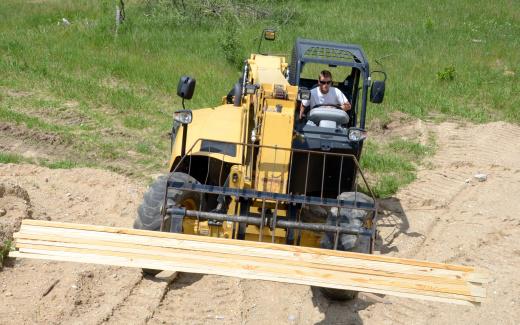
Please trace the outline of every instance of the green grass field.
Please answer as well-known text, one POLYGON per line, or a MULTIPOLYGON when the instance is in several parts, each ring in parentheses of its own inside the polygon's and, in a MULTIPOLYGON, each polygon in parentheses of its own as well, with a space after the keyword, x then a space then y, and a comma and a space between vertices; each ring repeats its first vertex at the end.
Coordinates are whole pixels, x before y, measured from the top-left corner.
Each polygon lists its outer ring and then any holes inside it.
MULTIPOLYGON (((169 145, 167 133, 170 129, 172 112, 181 106, 175 92, 178 77, 187 73, 197 78, 197 90, 189 108, 216 105, 240 75, 238 63, 257 47, 259 33, 266 25, 278 28, 278 40, 263 47, 271 52, 289 54, 296 37, 300 37, 361 44, 375 68, 374 59, 381 58, 389 77, 384 105, 370 105, 368 119, 390 120, 391 112, 400 111, 414 117, 433 120, 459 119, 479 123, 496 120, 520 123, 520 1, 438 1, 433 3, 417 1, 250 1, 214 0, 204 1, 126 0, 126 19, 116 33, 114 20, 116 1, 84 0, 52 0, 32 1, 2 0, 0 7, 0 122, 15 124, 39 134, 55 135, 65 154, 47 159, 36 159, 1 153, 0 162, 34 162, 57 168, 80 166, 97 166, 140 177, 161 171, 167 162, 169 145), (62 22, 62 17, 71 22, 67 27, 62 22)), ((377 190, 381 196, 392 194, 399 186, 413 180, 415 169, 430 148, 416 143, 394 142, 386 144, 369 143, 363 164, 378 179, 377 190)))

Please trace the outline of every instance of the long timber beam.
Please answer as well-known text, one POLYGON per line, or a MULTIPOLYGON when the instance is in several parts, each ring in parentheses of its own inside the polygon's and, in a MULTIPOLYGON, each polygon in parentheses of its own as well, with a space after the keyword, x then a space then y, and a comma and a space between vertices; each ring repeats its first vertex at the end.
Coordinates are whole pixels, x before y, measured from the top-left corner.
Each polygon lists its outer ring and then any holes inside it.
POLYGON ((29 258, 166 270, 237 277, 368 292, 460 304, 478 304, 485 299, 486 293, 483 284, 489 281, 487 275, 476 271, 471 267, 400 258, 276 244, 235 240, 121 228, 33 220, 23 220, 20 231, 15 234, 15 250, 9 256, 20 258, 29 258))

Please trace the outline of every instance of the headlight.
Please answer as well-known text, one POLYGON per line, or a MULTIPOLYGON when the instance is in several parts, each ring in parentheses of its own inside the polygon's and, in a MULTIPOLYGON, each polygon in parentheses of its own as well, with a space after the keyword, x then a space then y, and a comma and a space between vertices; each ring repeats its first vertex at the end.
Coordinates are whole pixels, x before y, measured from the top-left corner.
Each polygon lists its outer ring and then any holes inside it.
POLYGON ((352 128, 349 131, 348 136, 349 140, 354 141, 360 141, 364 140, 367 136, 367 132, 365 130, 352 128))
POLYGON ((190 124, 192 121, 192 112, 189 110, 181 110, 174 112, 174 120, 182 124, 190 124))

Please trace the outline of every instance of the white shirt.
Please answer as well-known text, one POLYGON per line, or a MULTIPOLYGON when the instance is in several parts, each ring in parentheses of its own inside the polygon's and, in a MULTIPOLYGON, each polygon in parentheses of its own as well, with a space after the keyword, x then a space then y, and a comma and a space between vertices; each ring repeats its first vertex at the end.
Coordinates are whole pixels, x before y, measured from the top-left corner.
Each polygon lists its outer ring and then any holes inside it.
POLYGON ((306 107, 310 105, 310 109, 317 105, 327 104, 338 105, 342 106, 346 103, 349 103, 346 97, 340 90, 336 88, 331 86, 329 89, 328 93, 324 94, 321 92, 319 87, 313 88, 311 91, 311 96, 310 100, 302 100, 302 104, 306 107))

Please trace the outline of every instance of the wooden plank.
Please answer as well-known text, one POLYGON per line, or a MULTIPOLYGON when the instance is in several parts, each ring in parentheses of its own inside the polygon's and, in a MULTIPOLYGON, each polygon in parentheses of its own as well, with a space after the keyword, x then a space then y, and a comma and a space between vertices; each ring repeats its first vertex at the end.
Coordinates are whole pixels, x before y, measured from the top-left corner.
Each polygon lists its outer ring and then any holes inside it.
MULTIPOLYGON (((139 235, 131 235, 69 229, 64 233, 58 228, 23 225, 21 231, 26 235, 41 235, 45 234, 81 238, 88 238, 104 240, 116 240, 119 242, 136 243, 158 247, 172 247, 197 251, 206 251, 223 252, 242 256, 246 255, 253 256, 269 256, 273 258, 280 258, 291 259, 297 261, 308 261, 314 263, 322 263, 328 265, 347 266, 362 269, 376 269, 391 272, 397 272, 409 274, 441 276, 477 282, 484 282, 488 281, 488 276, 480 273, 451 270, 443 268, 439 269, 430 267, 396 263, 386 261, 370 260, 355 258, 351 256, 347 257, 343 257, 304 252, 294 252, 270 248, 260 247, 231 245, 229 242, 215 242, 210 245, 206 242, 191 240, 194 236, 189 236, 190 240, 174 238, 161 238, 139 235)), ((320 252, 328 253, 328 251, 322 249, 320 252)), ((364 256, 365 254, 356 254, 364 256)))
MULTIPOLYGON (((277 267, 282 267, 286 270, 301 270, 302 267, 322 272, 325 274, 330 271, 335 272, 341 272, 340 274, 348 273, 360 280, 375 281, 374 279, 390 281, 400 280, 403 283, 411 283, 422 286, 431 286, 431 291, 450 292, 455 289, 462 290, 466 289, 470 292, 464 294, 471 295, 485 296, 482 288, 467 283, 460 279, 455 279, 427 276, 403 274, 396 272, 383 272, 376 270, 347 268, 313 263, 288 261, 281 259, 262 258, 245 256, 241 260, 246 262, 267 265, 275 263, 277 267), (449 286, 447 289, 443 286, 449 286)), ((23 239, 18 237, 16 244, 17 247, 23 247, 22 244, 30 244, 69 247, 89 248, 121 252, 130 252, 142 254, 146 254, 153 253, 154 255, 167 257, 188 259, 193 258, 194 254, 190 251, 168 248, 159 247, 150 249, 150 247, 136 244, 118 243, 104 241, 77 239, 65 239, 62 241, 43 241, 43 237, 29 236, 39 240, 23 239)), ((209 252, 201 252, 196 255, 198 260, 203 259, 209 262, 213 259, 234 261, 237 257, 233 255, 209 252)), ((462 293, 459 291, 454 293, 462 293)))
POLYGON ((38 229, 34 231, 27 231, 15 234, 15 238, 36 239, 41 239, 51 241, 63 241, 80 242, 83 240, 100 240, 109 243, 115 242, 133 244, 148 245, 154 248, 175 248, 184 249, 192 251, 199 251, 218 252, 243 256, 251 256, 277 258, 318 264, 321 263, 327 266, 344 266, 365 269, 385 269, 387 266, 389 272, 400 272, 404 274, 415 274, 425 276, 444 276, 457 280, 461 280, 466 273, 454 271, 436 270, 437 269, 408 266, 403 267, 398 264, 375 262, 370 261, 358 263, 356 259, 346 258, 328 257, 324 259, 314 254, 300 254, 296 255, 289 253, 263 249, 243 249, 239 247, 215 244, 208 246, 207 244, 201 245, 197 243, 194 244, 188 241, 168 240, 156 240, 141 236, 135 236, 117 235, 87 232, 69 232, 63 235, 46 235, 54 232, 46 230, 41 231, 38 229))
MULTIPOLYGON (((25 252, 11 252, 9 256, 23 258, 42 259, 56 261, 63 261, 107 265, 111 265, 141 268, 144 262, 149 264, 151 268, 162 268, 166 270, 174 270, 192 273, 213 274, 210 269, 201 272, 200 267, 191 268, 188 266, 179 267, 171 263, 157 262, 146 260, 144 261, 140 259, 110 256, 89 255, 80 253, 60 252, 47 252, 44 250, 33 250, 29 249, 25 252)), ((344 285, 331 285, 332 288, 347 290, 351 290, 375 293, 392 295, 400 297, 420 299, 432 301, 442 302, 465 305, 477 305, 481 302, 480 298, 475 301, 462 300, 457 297, 432 296, 414 293, 393 291, 393 290, 376 289, 369 287, 363 288, 344 285)), ((302 281, 293 278, 283 279, 275 279, 265 278, 261 275, 251 275, 244 272, 237 272, 236 270, 223 276, 233 276, 248 279, 266 280, 271 281, 319 286, 323 286, 321 282, 302 281)))
MULTIPOLYGON (((51 255, 44 254, 43 252, 29 253, 23 253, 19 251, 12 251, 9 255, 15 258, 21 258, 40 259, 54 261, 60 261, 107 265, 112 265, 126 267, 130 267, 141 268, 139 260, 123 258, 109 258, 109 259, 97 256, 89 257, 82 254, 70 255, 65 256, 51 255)), ((370 288, 367 288, 362 291, 375 293, 392 295, 401 297, 426 300, 431 301, 473 306, 481 304, 478 302, 474 302, 462 300, 441 297, 429 296, 397 292, 384 292, 384 290, 374 290, 370 288)), ((161 266, 168 270, 179 270, 174 266, 169 266, 165 264, 161 264, 161 266)), ((337 289, 352 290, 358 290, 346 286, 344 287, 336 287, 337 289)), ((194 270, 184 269, 179 271, 195 273, 194 270)), ((250 279, 259 279, 255 277, 250 279)), ((292 283, 297 283, 296 281, 292 283)))
POLYGON ((199 241, 207 243, 225 243, 231 245, 239 246, 269 248, 282 251, 288 251, 298 253, 312 253, 320 255, 347 257, 358 259, 393 263, 428 267, 432 268, 452 270, 466 272, 474 272, 474 267, 431 262, 426 261, 367 254, 330 250, 326 250, 315 248, 258 242, 234 240, 202 236, 195 236, 180 234, 142 230, 80 224, 75 224, 38 220, 24 219, 21 225, 35 225, 35 226, 95 231, 111 233, 135 235, 141 235, 150 237, 169 238, 182 240, 199 241))
POLYGON ((104 264, 230 276, 318 286, 375 293, 398 295, 437 301, 468 303, 481 302, 485 296, 485 289, 480 285, 488 279, 486 275, 476 272, 470 267, 363 254, 284 245, 234 240, 110 227, 72 224, 30 220, 24 220, 20 232, 15 234, 15 245, 20 251, 11 255, 23 257, 82 262, 92 262, 98 259, 104 264))
POLYGON ((190 260, 198 262, 203 261, 210 263, 217 263, 221 262, 238 267, 246 267, 251 268, 267 266, 273 269, 282 270, 285 272, 292 272, 305 270, 309 272, 320 272, 328 281, 332 281, 334 277, 339 277, 343 280, 349 279, 352 281, 378 283, 411 288, 419 287, 423 290, 427 290, 435 292, 450 292, 460 294, 476 296, 484 296, 483 289, 477 286, 470 285, 462 281, 457 283, 443 282, 444 281, 433 282, 426 278, 419 277, 410 279, 400 277, 394 274, 381 273, 379 274, 367 274, 362 272, 353 274, 347 270, 340 268, 332 270, 320 269, 308 264, 285 263, 282 259, 274 261, 270 259, 246 258, 237 261, 232 257, 225 254, 197 254, 196 257, 190 252, 174 250, 165 250, 159 251, 136 245, 130 248, 126 244, 122 247, 112 246, 105 246, 101 243, 97 244, 84 244, 51 242, 28 240, 19 240, 16 246, 20 248, 27 247, 23 244, 79 248, 136 254, 153 256, 152 258, 162 257, 173 260, 190 260))
MULTIPOLYGON (((102 247, 90 246, 85 247, 78 244, 70 244, 57 247, 53 246, 30 244, 16 244, 23 253, 27 249, 32 249, 58 252, 69 252, 107 256, 114 256, 171 262, 180 267, 187 265, 197 268, 211 268, 210 274, 227 275, 234 271, 245 272, 265 276, 267 280, 298 278, 303 281, 318 281, 323 286, 346 284, 355 287, 363 287, 369 285, 374 288, 379 289, 439 296, 455 297, 465 300, 473 301, 484 294, 476 291, 482 288, 473 288, 450 285, 446 287, 413 281, 380 277, 357 275, 353 276, 345 272, 323 271, 301 266, 281 266, 274 261, 270 263, 259 263, 249 260, 239 260, 221 259, 214 257, 184 254, 171 254, 167 256, 144 252, 139 250, 106 250, 102 247)), ((146 264, 141 267, 149 268, 146 264)), ((195 273, 207 273, 207 271, 195 273)))
MULTIPOLYGON (((418 274, 402 273, 396 270, 387 271, 382 268, 356 268, 349 265, 343 265, 316 263, 314 260, 306 260, 276 257, 277 263, 282 263, 288 265, 313 267, 317 269, 332 270, 360 274, 372 275, 426 281, 433 283, 467 285, 462 277, 435 276, 431 274, 418 274)), ((182 253, 187 252, 192 255, 195 250, 180 249, 169 247, 159 247, 143 245, 139 243, 116 242, 103 240, 93 240, 83 237, 77 238, 43 235, 34 235, 33 234, 16 234, 17 243, 37 243, 42 244, 46 242, 53 243, 68 243, 87 244, 99 246, 103 246, 107 248, 112 247, 133 248, 140 249, 157 253, 166 252, 182 253)), ((228 252, 222 253, 211 250, 205 251, 197 251, 201 254, 221 254, 219 256, 235 259, 237 256, 228 252)), ((255 255, 241 255, 247 258, 257 261, 271 262, 274 258, 255 255)), ((387 269, 391 269, 387 264, 387 269)))

